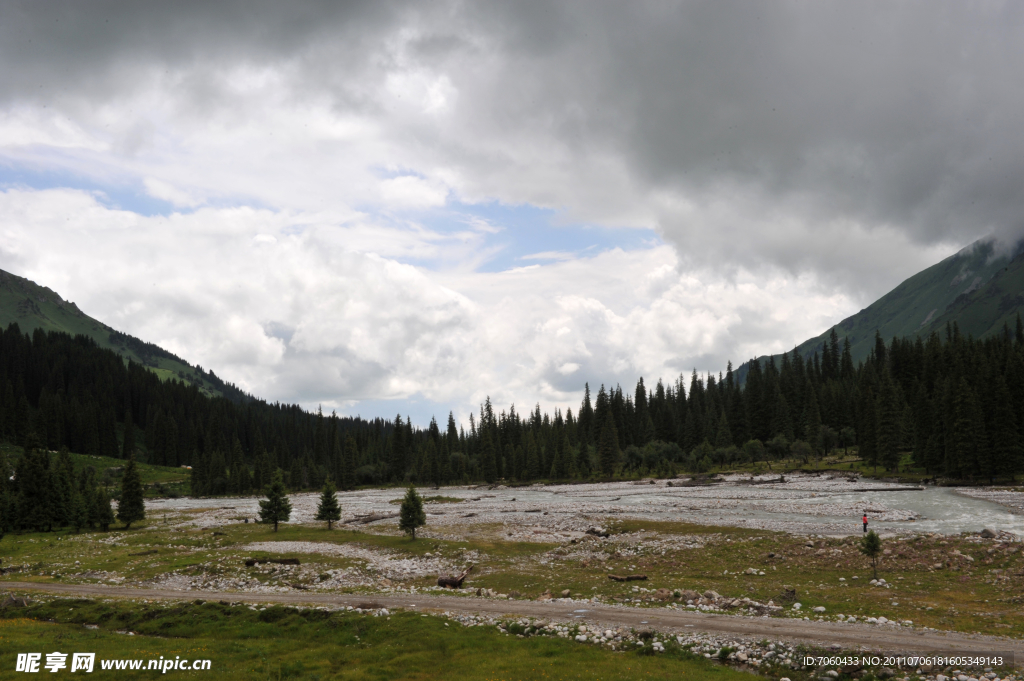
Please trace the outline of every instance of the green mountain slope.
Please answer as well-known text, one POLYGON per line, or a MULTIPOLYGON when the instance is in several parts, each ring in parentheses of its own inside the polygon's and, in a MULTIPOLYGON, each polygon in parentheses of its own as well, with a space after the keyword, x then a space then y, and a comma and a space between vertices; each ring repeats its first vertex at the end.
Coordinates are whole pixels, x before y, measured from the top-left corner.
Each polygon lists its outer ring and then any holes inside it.
MULTIPOLYGON (((840 322, 835 328, 840 338, 849 337, 854 363, 863 360, 870 354, 877 330, 887 342, 894 337, 925 336, 944 329, 947 323, 956 322, 962 334, 981 338, 1002 329, 1004 322, 1013 330, 1017 313, 1024 314, 1024 255, 1018 251, 1015 256, 997 254, 991 241, 979 240, 955 254, 909 278, 868 307, 840 322)), ((806 358, 821 350, 831 328, 823 333, 798 345, 797 350, 806 358)), ((747 368, 745 363, 737 372, 738 380, 744 380, 747 368)))
POLYGON ((226 383, 211 372, 206 372, 200 367, 194 367, 184 360, 155 345, 118 331, 86 315, 73 302, 65 301, 54 291, 22 277, 0 270, 0 327, 5 328, 15 321, 22 332, 30 334, 37 329, 89 336, 102 348, 111 349, 125 358, 145 366, 165 380, 173 378, 199 387, 201 391, 212 396, 223 396, 236 401, 243 401, 248 397, 234 385, 226 383))

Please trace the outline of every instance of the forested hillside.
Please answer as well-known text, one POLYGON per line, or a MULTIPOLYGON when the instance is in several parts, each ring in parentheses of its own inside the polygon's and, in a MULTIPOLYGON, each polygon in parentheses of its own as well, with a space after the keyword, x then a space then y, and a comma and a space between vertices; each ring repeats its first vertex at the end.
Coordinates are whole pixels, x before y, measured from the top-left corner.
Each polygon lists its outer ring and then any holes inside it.
MULTIPOLYGON (((963 334, 983 338, 999 332, 1006 323, 1012 325, 1016 316, 1024 311, 1024 245, 1018 244, 1015 251, 997 251, 992 240, 982 239, 966 247, 957 253, 907 279, 866 308, 840 322, 836 327, 839 334, 850 340, 853 362, 865 360, 874 348, 876 332, 887 339, 919 336, 926 339, 932 332, 943 333, 947 324, 957 323, 963 334)), ((806 360, 815 352, 821 352, 828 339, 829 330, 819 336, 806 340, 793 348, 806 360)), ((736 373, 741 383, 745 380, 749 364, 743 364, 736 373)))
POLYGON ((513 407, 497 413, 488 400, 463 429, 450 413, 444 427, 413 428, 408 418, 367 420, 308 412, 295 405, 270 404, 256 399, 241 403, 203 394, 196 386, 159 377, 85 337, 37 330, 29 337, 13 324, 0 334, 0 432, 6 441, 21 445, 37 441, 43 449, 126 458, 131 451, 142 461, 169 466, 192 465, 192 494, 250 493, 260 489, 280 467, 291 489, 317 488, 330 475, 341 487, 407 481, 434 483, 588 479, 700 469, 737 462, 794 456, 807 459, 839 446, 859 444, 861 457, 890 469, 898 465, 901 452, 912 451, 915 462, 937 475, 986 481, 1012 476, 1024 468, 1018 424, 1024 423, 1024 329, 1018 321, 1015 329, 981 341, 964 336, 952 325, 944 336, 876 342, 866 361, 854 366, 849 347, 833 330, 822 354, 806 362, 797 354, 754 364, 743 388, 732 375, 682 378, 650 389, 641 378, 633 391, 600 388, 593 399, 588 386, 579 410, 544 414, 538 406, 522 415, 513 407))
POLYGON ((5 328, 12 323, 17 323, 22 332, 31 333, 37 329, 64 332, 72 336, 83 335, 92 338, 100 348, 111 349, 128 360, 141 364, 165 380, 173 377, 184 383, 195 385, 203 392, 212 396, 224 396, 236 401, 246 400, 248 396, 232 384, 224 382, 212 372, 207 372, 198 366, 193 367, 186 361, 156 345, 118 331, 87 315, 72 302, 66 301, 57 293, 28 279, 0 270, 0 328, 5 328))

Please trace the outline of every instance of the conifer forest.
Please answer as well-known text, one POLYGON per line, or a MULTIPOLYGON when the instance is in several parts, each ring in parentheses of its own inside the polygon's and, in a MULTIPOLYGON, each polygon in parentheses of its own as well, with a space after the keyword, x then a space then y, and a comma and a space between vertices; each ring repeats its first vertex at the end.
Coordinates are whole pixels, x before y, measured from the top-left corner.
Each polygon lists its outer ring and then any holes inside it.
MULTIPOLYGON (((488 400, 461 426, 451 412, 444 422, 417 429, 407 417, 368 420, 309 412, 296 405, 271 404, 248 395, 241 399, 211 398, 175 380, 162 381, 144 367, 98 347, 90 338, 37 330, 30 337, 12 323, 0 336, 0 431, 4 440, 26 452, 15 462, 25 470, 10 480, 14 461, 0 461, 8 471, 0 480, 8 509, 18 495, 46 496, 55 484, 91 490, 80 502, 86 517, 101 513, 95 483, 62 479, 72 474, 64 452, 129 458, 164 466, 191 466, 191 492, 195 496, 256 493, 280 470, 290 490, 319 489, 329 477, 343 490, 370 484, 413 483, 442 485, 469 482, 612 479, 617 476, 703 472, 715 466, 793 458, 809 462, 837 449, 856 447, 863 461, 890 471, 907 459, 938 477, 983 482, 1010 479, 1024 470, 1020 428, 1024 421, 1024 329, 1018 319, 1017 328, 983 340, 962 336, 954 324, 942 335, 877 341, 867 360, 854 365, 848 345, 835 334, 807 359, 795 352, 749 363, 743 386, 730 365, 726 374, 684 377, 651 385, 640 378, 634 388, 588 385, 578 410, 498 409, 488 400)), ((34 527, 27 503, 19 522, 34 527)))

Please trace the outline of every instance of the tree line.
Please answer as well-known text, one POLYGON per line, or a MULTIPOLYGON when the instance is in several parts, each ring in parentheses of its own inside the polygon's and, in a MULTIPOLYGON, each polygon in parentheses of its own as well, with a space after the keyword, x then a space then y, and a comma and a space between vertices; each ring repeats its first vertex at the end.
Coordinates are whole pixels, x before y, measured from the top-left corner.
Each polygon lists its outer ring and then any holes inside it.
POLYGON ((27 336, 14 323, 0 334, 0 437, 20 446, 33 435, 47 451, 68 450, 172 466, 190 465, 193 495, 243 494, 261 491, 281 470, 283 484, 293 490, 320 489, 329 478, 343 490, 370 484, 444 484, 479 481, 579 480, 706 470, 711 467, 794 457, 810 460, 842 447, 857 446, 862 459, 891 470, 898 467, 904 454, 935 475, 988 481, 1012 476, 1024 469, 1019 427, 1024 423, 1024 327, 981 340, 962 336, 954 323, 941 337, 877 339, 869 358, 854 365, 848 343, 833 332, 808 358, 795 351, 749 364, 742 386, 730 364, 725 374, 683 377, 649 387, 641 377, 632 391, 600 385, 595 395, 587 384, 578 410, 496 410, 489 399, 460 426, 451 412, 442 428, 435 419, 425 428, 414 427, 408 417, 365 420, 254 399, 212 398, 176 379, 166 380, 84 337, 38 330, 27 336))

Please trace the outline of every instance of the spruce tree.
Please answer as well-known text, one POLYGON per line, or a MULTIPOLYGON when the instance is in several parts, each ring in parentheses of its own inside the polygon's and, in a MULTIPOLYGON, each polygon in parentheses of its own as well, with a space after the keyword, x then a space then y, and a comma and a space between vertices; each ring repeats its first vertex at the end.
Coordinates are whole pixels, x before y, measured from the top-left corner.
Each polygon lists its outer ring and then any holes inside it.
POLYGON ((76 489, 72 493, 70 507, 70 525, 76 534, 88 525, 90 514, 85 500, 80 492, 76 489))
POLYGON ((803 426, 804 437, 805 441, 813 447, 817 448, 822 421, 816 394, 812 382, 808 379, 805 386, 805 398, 803 426))
POLYGON ((343 488, 349 490, 354 489, 356 484, 356 477, 355 472, 357 468, 358 447, 355 439, 351 434, 346 437, 343 453, 344 465, 343 469, 344 473, 343 488))
POLYGON ((16 465, 15 478, 18 487, 17 510, 17 526, 38 531, 50 528, 53 522, 49 462, 48 454, 38 449, 38 441, 31 432, 26 438, 23 454, 16 465))
POLYGON ((266 499, 259 502, 259 516, 262 523, 274 525, 274 532, 278 531, 278 523, 289 520, 292 508, 285 489, 281 471, 277 469, 270 484, 265 491, 266 499))
POLYGON ((495 447, 491 435, 491 428, 483 425, 483 442, 480 456, 481 472, 486 482, 492 484, 496 481, 498 477, 495 447))
POLYGON ((870 530, 860 541, 859 546, 859 551, 864 555, 870 558, 872 562, 873 574, 874 579, 877 579, 877 558, 882 552, 882 543, 880 538, 874 530, 870 530))
POLYGON ((402 502, 400 509, 400 513, 399 528, 415 540, 416 527, 417 528, 425 525, 426 519, 422 500, 417 493, 414 487, 410 486, 402 502))
POLYGON ((96 490, 93 515, 96 525, 102 530, 106 532, 115 519, 113 511, 111 507, 111 501, 104 487, 96 490))
POLYGON ((131 411, 130 409, 126 411, 124 423, 124 433, 123 437, 121 458, 127 460, 130 456, 134 454, 135 448, 134 426, 133 425, 131 411))
POLYGON ((611 410, 607 408, 604 412, 604 417, 598 440, 598 459, 601 473, 608 478, 614 474, 618 458, 618 438, 611 410))
MULTIPOLYGON (((14 520, 11 516, 11 505, 9 491, 9 483, 10 471, 6 453, 0 450, 0 540, 6 532, 13 528, 14 520)), ((10 385, 8 381, 8 389, 10 385)))
POLYGON ((136 463, 134 453, 130 453, 122 479, 122 488, 118 508, 117 519, 125 524, 125 529, 129 529, 132 522, 144 519, 145 514, 141 476, 136 463))
POLYGON ((891 471, 898 469, 899 461, 899 455, 898 450, 901 437, 901 413, 899 409, 894 385, 888 371, 883 369, 880 389, 877 401, 877 432, 876 439, 879 459, 884 468, 891 471))
POLYGON ((947 474, 953 474, 960 477, 969 472, 977 471, 978 426, 973 417, 973 392, 965 378, 961 377, 957 385, 952 404, 953 414, 951 442, 947 443, 947 474))
POLYGON ((332 480, 328 477, 323 487, 315 518, 317 521, 326 521, 328 525, 328 530, 332 530, 332 522, 340 520, 341 514, 340 508, 336 496, 336 490, 332 480))
POLYGON ((1013 476, 1020 469, 1020 463, 1024 450, 1021 446, 1019 430, 1010 393, 1004 378, 1000 376, 996 379, 994 395, 994 407, 992 417, 992 429, 991 440, 993 464, 993 475, 998 474, 1013 476))

